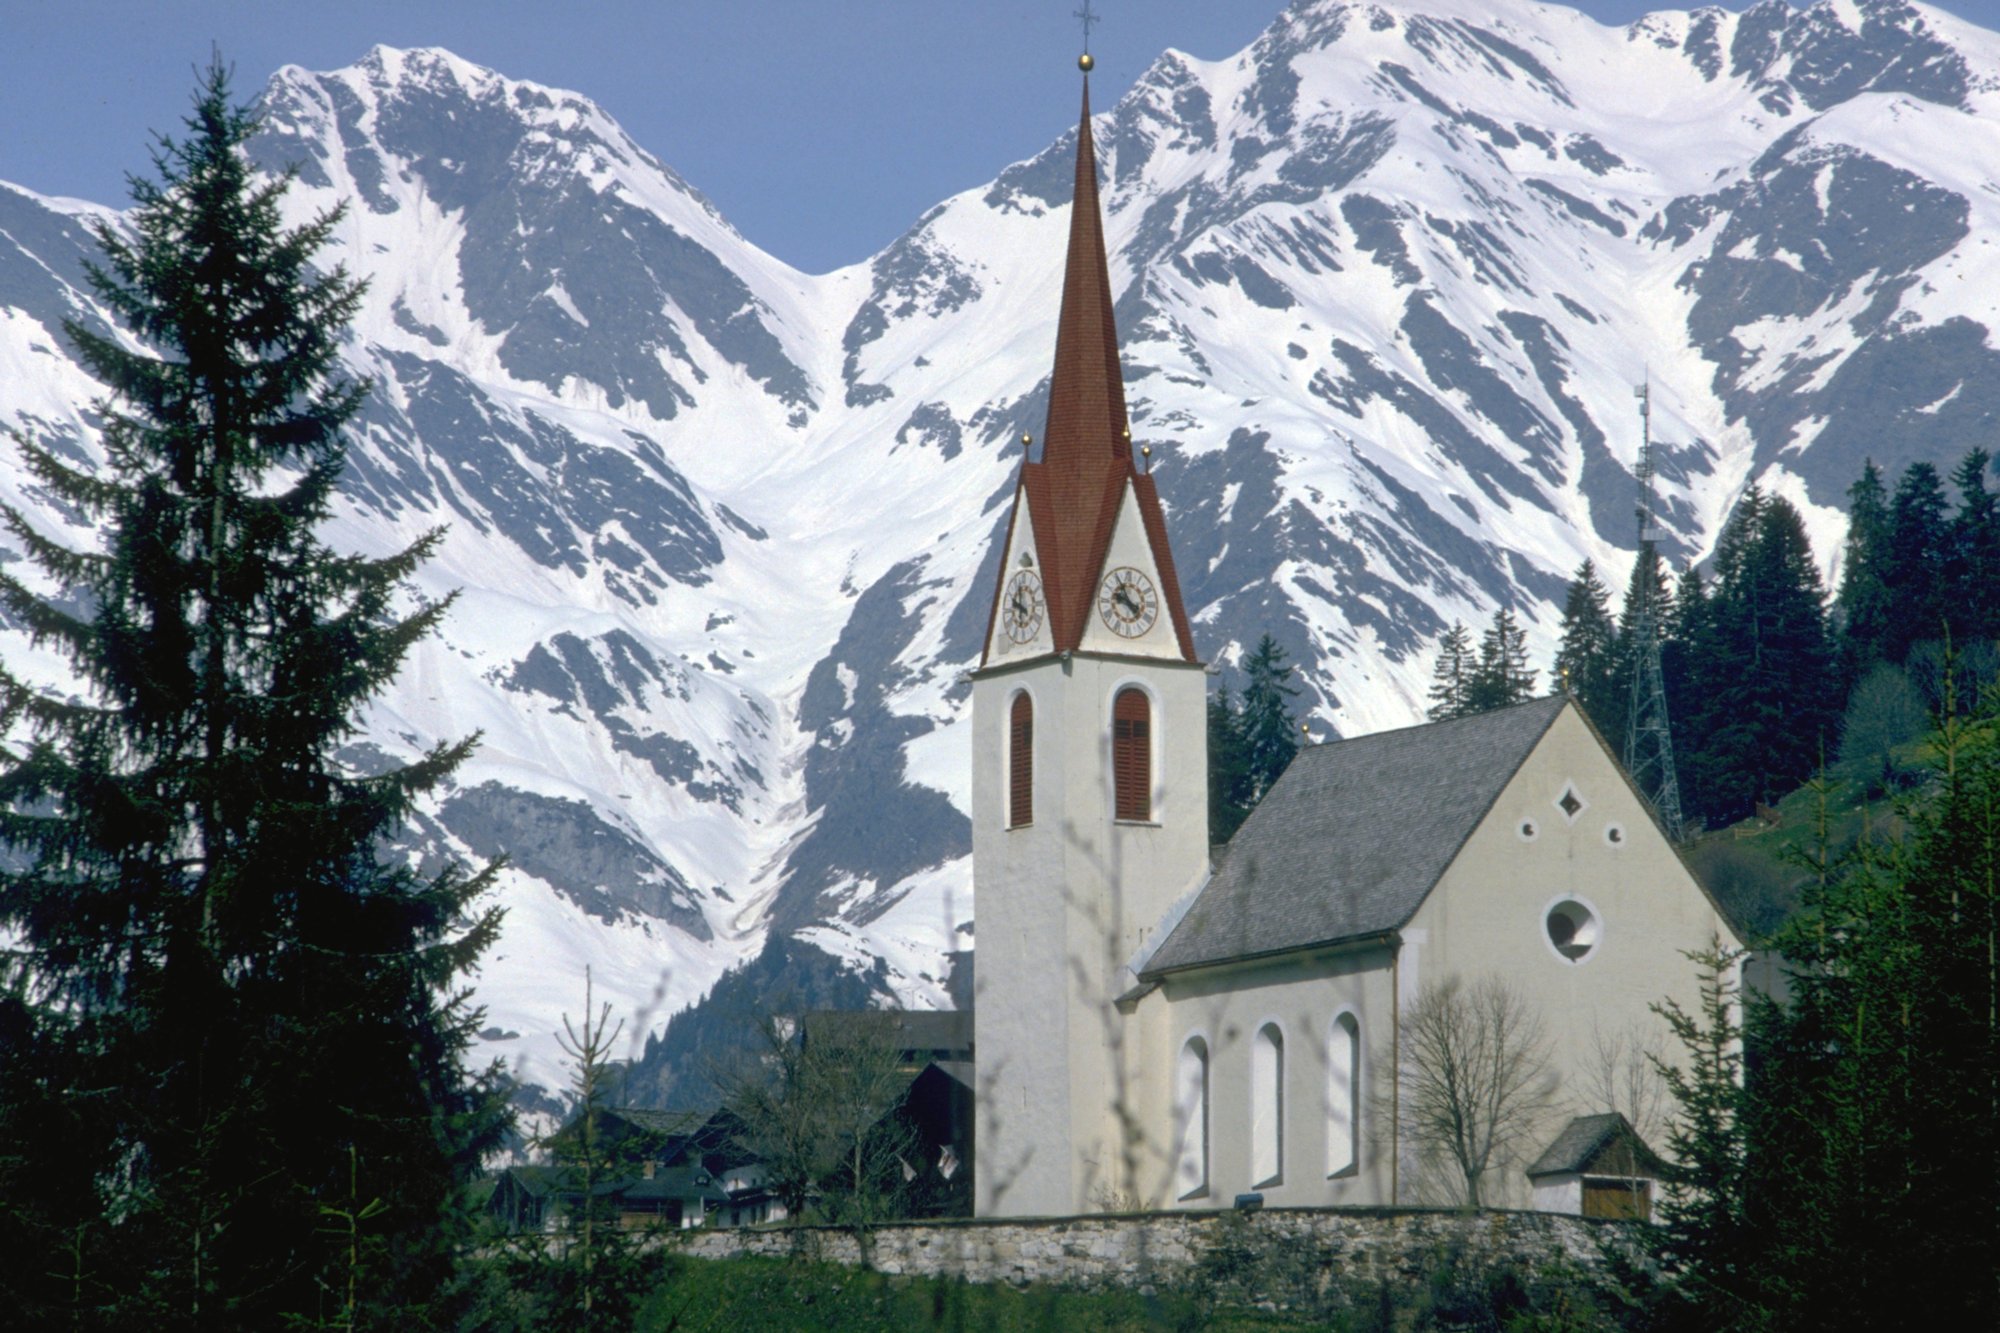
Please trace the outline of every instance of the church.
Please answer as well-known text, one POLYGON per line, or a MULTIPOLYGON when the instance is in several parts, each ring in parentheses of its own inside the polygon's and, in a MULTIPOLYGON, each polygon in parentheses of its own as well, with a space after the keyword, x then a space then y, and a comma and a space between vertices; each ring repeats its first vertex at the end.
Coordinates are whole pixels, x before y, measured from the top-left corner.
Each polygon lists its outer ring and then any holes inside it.
POLYGON ((1224 849, 1207 843, 1206 670, 1178 587, 1166 510, 1127 420, 1092 141, 1087 58, 1070 230, 1045 431, 1023 453, 980 665, 973 675, 973 856, 978 920, 976 1210, 982 1216, 1058 1216, 1114 1209, 1437 1203, 1437 1155, 1406 1126, 1415 1012, 1444 986, 1502 988, 1546 1055, 1545 1096, 1480 1191, 1484 1204, 1592 1212, 1592 1188, 1648 1189, 1659 1159, 1609 1097, 1619 1053, 1644 1078, 1643 1049, 1672 1055, 1653 1005, 1670 997, 1692 1012, 1698 1000, 1693 950, 1741 943, 1577 704, 1561 695, 1466 718, 1306 747, 1224 849))

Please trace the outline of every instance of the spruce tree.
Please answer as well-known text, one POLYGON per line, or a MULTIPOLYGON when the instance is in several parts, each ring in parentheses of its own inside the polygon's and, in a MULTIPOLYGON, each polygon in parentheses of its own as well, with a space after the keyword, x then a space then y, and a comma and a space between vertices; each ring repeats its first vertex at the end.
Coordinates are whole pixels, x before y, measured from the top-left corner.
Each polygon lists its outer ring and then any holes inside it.
MULTIPOLYGON (((1613 724, 1606 734, 1622 747, 1628 724, 1635 667, 1633 654, 1636 642, 1635 631, 1642 606, 1650 609, 1656 632, 1666 639, 1671 591, 1668 568, 1652 544, 1646 544, 1636 553, 1621 606, 1615 644, 1615 668, 1605 714, 1613 724)), ((1678 750, 1681 727, 1680 703, 1673 695, 1669 676, 1669 716, 1673 719, 1678 750)), ((1670 666, 1663 652, 1663 668, 1670 666)))
POLYGON ((1252 807, 1280 777, 1298 750, 1299 736, 1288 702, 1300 692, 1289 683, 1292 671, 1285 652, 1267 632, 1244 663, 1245 678, 1239 724, 1248 801, 1252 807))
POLYGON ((31 739, 0 772, 0 835, 15 857, 0 879, 0 926, 19 940, 9 997, 34 1028, 16 1053, 78 1108, 60 1152, 94 1167, 76 1219, 78 1281, 38 1278, 59 1267, 48 1242, 6 1264, 10 1313, 48 1324, 162 1328, 417 1327, 450 1315, 437 1296, 453 1272, 463 1189, 505 1124, 491 1075, 471 1077, 464 1062, 475 1021, 463 980, 497 930, 498 912, 472 908, 488 877, 453 867, 422 877, 384 847, 415 802, 466 758, 473 741, 439 745, 401 769, 359 777, 336 757, 412 646, 436 627, 449 601, 405 610, 403 589, 440 534, 381 559, 336 552, 319 539, 344 461, 343 431, 366 391, 338 371, 337 347, 361 293, 340 267, 315 268, 339 211, 287 229, 279 209, 286 182, 254 180, 242 149, 256 122, 232 101, 219 58, 202 76, 185 138, 160 140, 157 183, 135 180, 131 238, 100 224, 93 288, 147 349, 66 326, 83 362, 103 384, 105 468, 83 471, 46 447, 16 439, 36 481, 103 531, 101 550, 68 550, 11 509, 5 524, 62 602, 0 574, 0 603, 73 666, 83 699, 48 698, 9 675, 0 688, 31 739))
POLYGON ((1848 681, 1858 680, 1873 663, 1884 660, 1894 612, 1885 578, 1888 562, 1889 516, 1881 473, 1870 459, 1865 462, 1862 475, 1849 490, 1849 528, 1843 551, 1840 585, 1834 605, 1840 633, 1844 675, 1848 681))
POLYGON ((1946 572, 1950 535, 1946 512, 1949 505, 1935 467, 1922 461, 1910 464, 1898 482, 1888 517, 1887 554, 1883 575, 1893 613, 1885 636, 1883 657, 1892 664, 1902 665, 1914 643, 1945 639, 1948 589, 1946 572))
POLYGON ((1248 775, 1244 757, 1240 714, 1226 686, 1219 684, 1207 703, 1207 740, 1209 771, 1209 839, 1212 846, 1229 842, 1251 808, 1248 775))
POLYGON ((1994 459, 1986 450, 1971 449, 1952 474, 1952 481, 1960 496, 1959 507, 1950 524, 1946 581, 1953 642, 1963 644, 2000 638, 2000 496, 1986 488, 1986 475, 1994 459))
POLYGON ((1558 683, 1582 704, 1603 733, 1614 736, 1623 718, 1608 711, 1620 696, 1615 684, 1618 672, 1616 628, 1608 611, 1608 591, 1597 575, 1593 563, 1585 559, 1568 588, 1561 625, 1561 639, 1553 667, 1558 683))
POLYGON ((1427 716, 1432 721, 1442 721, 1464 716, 1468 711, 1467 697, 1476 663, 1469 632, 1462 622, 1455 621, 1440 639, 1438 656, 1434 666, 1427 716))
POLYGON ((1702 813, 1729 822, 1749 816, 1757 803, 1775 801, 1805 781, 1835 747, 1838 706, 1833 648, 1828 633, 1823 589, 1800 514, 1786 499, 1761 497, 1753 488, 1754 504, 1743 504, 1725 527, 1718 548, 1719 575, 1711 613, 1712 638, 1702 666, 1710 675, 1706 696, 1708 712, 1700 788, 1702 813))
POLYGON ((1510 608, 1502 607, 1497 610, 1492 624, 1482 637, 1478 655, 1466 693, 1467 712, 1482 712, 1524 701, 1532 697, 1536 672, 1528 666, 1525 630, 1518 625, 1510 608))
POLYGON ((1719 940, 1690 957, 1697 969, 1699 1002, 1693 1013, 1671 1000, 1654 1006, 1683 1052, 1683 1059, 1670 1062, 1654 1057, 1653 1065, 1674 1105, 1665 1145, 1671 1166, 1657 1213, 1658 1226, 1643 1237, 1685 1279, 1678 1293, 1702 1326, 1727 1327, 1734 1313, 1755 1302, 1756 1274, 1746 1220, 1749 1197, 1748 1107, 1745 1089, 1740 976, 1741 952, 1725 949, 1719 940))
POLYGON ((1714 722, 1713 699, 1713 610, 1706 581, 1700 567, 1690 564, 1680 573, 1662 630, 1662 666, 1675 745, 1678 776, 1684 815, 1698 819, 1706 810, 1703 798, 1708 740, 1714 722))

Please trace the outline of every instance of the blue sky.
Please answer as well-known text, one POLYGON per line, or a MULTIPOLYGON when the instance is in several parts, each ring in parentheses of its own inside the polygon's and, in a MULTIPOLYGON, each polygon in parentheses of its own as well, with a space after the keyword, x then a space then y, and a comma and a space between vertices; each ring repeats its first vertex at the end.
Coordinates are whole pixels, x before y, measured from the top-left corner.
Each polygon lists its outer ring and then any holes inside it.
MULTIPOLYGON (((637 140, 705 191, 749 239, 796 266, 817 272, 868 257, 896 237, 931 203, 990 179, 1004 164, 1035 153, 1075 118, 1076 0, 377 0, 0 0, 0 177, 42 192, 122 203, 125 172, 144 169, 151 131, 177 126, 197 67, 218 43, 247 95, 283 63, 323 70, 353 63, 373 44, 442 46, 509 75, 583 92, 607 108, 637 140)), ((1282 0, 1097 0, 1095 102, 1108 107, 1168 45, 1213 59, 1245 47, 1277 14, 1282 0)), ((1622 23, 1656 7, 1631 0, 1582 0, 1576 5, 1604 21, 1622 23)), ((2000 0, 1954 0, 1944 8, 2000 28, 2000 0)))

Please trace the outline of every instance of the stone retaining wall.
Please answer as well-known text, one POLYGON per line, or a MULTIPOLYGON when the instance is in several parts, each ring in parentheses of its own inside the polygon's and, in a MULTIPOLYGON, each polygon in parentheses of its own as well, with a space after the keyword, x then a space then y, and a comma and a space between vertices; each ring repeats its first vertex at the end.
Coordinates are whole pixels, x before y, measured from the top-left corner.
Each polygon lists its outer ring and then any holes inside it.
POLYGON ((888 1274, 955 1277, 974 1282, 1163 1289, 1200 1281, 1255 1302, 1291 1305, 1324 1297, 1329 1290, 1418 1281, 1446 1267, 1492 1270, 1508 1264, 1537 1273, 1566 1268, 1587 1278, 1602 1273, 1609 1252, 1632 1253, 1635 1226, 1544 1213, 1363 1209, 1270 1209, 1257 1212, 1168 1213, 1015 1220, 958 1220, 884 1225, 859 1238, 844 1229, 812 1227, 683 1232, 670 1243, 682 1253, 701 1258, 798 1257, 849 1265, 866 1264, 888 1274))

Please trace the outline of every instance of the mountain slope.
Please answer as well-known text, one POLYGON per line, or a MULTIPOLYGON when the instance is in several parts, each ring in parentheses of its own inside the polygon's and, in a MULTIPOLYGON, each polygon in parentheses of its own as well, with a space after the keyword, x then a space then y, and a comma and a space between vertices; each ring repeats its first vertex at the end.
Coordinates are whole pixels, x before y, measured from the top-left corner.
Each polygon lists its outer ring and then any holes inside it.
MULTIPOLYGON (((373 715, 358 765, 482 728, 482 752, 412 837, 423 850, 509 856, 507 933, 483 980, 495 1049, 550 1085, 556 1016, 579 1001, 583 965, 652 1032, 776 932, 816 945, 907 1004, 945 1002, 945 952, 971 942, 964 682, 984 624, 1020 433, 1042 431, 1074 137, 937 206, 867 265, 807 276, 747 244, 697 192, 581 96, 511 80, 440 51, 376 50, 344 71, 282 70, 265 90, 259 165, 296 168, 296 215, 349 201, 334 256, 371 283, 348 360, 377 386, 354 449, 335 540, 379 552, 443 522, 451 534, 415 593, 465 589, 460 607, 373 715)), ((1657 14, 1621 30, 1550 5, 1419 0, 1407 5, 1299 3, 1237 57, 1210 63, 1170 51, 1095 126, 1135 437, 1151 446, 1199 650, 1225 663, 1269 630, 1297 661, 1319 727, 1364 732, 1417 715, 1437 632, 1514 605, 1546 661, 1564 580, 1585 556, 1621 577, 1633 547, 1634 384, 1651 377, 1669 548, 1696 558, 1751 479, 1801 502, 1824 560, 1837 550, 1840 497, 1861 461, 1953 460, 1994 425, 1995 236, 2000 236, 2000 37, 1898 0, 1657 14)), ((0 187, 0 420, 92 457, 96 392, 64 348, 60 320, 103 321, 81 278, 93 208, 0 187)), ((91 539, 3 459, 0 493, 73 542, 91 539)), ((6 634, 7 657, 60 688, 64 672, 6 634)))

